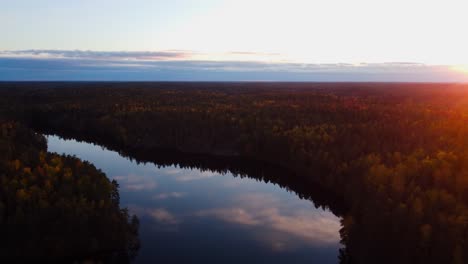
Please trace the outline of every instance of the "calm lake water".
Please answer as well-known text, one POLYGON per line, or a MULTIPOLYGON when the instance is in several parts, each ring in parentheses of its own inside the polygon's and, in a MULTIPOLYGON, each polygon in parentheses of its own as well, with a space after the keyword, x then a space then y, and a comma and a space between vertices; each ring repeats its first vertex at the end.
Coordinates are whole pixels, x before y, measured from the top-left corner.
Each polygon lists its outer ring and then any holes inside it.
POLYGON ((93 164, 107 174, 109 178, 117 180, 120 185, 121 206, 129 208, 130 212, 137 215, 140 220, 140 238, 142 246, 135 261, 137 263, 278 263, 338 263, 340 219, 328 211, 315 208, 312 201, 302 200, 294 194, 271 183, 266 183, 249 178, 234 177, 231 173, 219 174, 215 172, 185 169, 175 166, 160 168, 153 163, 139 164, 114 152, 92 144, 62 139, 56 136, 47 136, 49 152, 74 155, 93 164))

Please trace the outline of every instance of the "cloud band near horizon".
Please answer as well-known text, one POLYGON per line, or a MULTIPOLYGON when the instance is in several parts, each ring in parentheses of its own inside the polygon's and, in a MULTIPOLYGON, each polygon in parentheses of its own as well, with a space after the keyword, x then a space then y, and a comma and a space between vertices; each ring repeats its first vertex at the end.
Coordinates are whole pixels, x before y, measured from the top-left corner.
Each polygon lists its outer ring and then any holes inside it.
POLYGON ((70 50, 20 50, 18 51, 0 51, 0 81, 311 81, 328 82, 339 81, 414 82, 468 82, 468 75, 454 70, 451 65, 429 65, 409 62, 365 63, 354 64, 346 63, 300 63, 282 60, 280 55, 274 53, 232 52, 215 56, 189 51, 92 51, 70 50))

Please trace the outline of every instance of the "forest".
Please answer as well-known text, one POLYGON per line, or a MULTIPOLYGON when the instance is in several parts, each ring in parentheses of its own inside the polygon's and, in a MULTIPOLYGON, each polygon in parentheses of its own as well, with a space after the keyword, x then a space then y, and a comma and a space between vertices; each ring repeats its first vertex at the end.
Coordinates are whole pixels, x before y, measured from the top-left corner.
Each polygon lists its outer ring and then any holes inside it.
MULTIPOLYGON (((358 83, 56 83, 0 83, 0 114, 11 121, 3 123, 1 150, 7 155, 1 156, 2 198, 0 205, 2 233, 12 230, 8 223, 38 219, 37 223, 51 223, 47 218, 58 214, 71 215, 86 212, 90 215, 81 225, 96 228, 94 243, 83 243, 83 251, 91 252, 87 246, 99 244, 103 222, 122 243, 114 248, 134 248, 137 242, 130 234, 134 234, 138 222, 120 209, 116 198, 116 183, 111 182, 91 165, 73 158, 47 153, 43 139, 35 131, 95 142, 134 158, 152 161, 165 165, 180 161, 187 166, 216 167, 205 162, 201 155, 244 160, 254 164, 270 164, 291 172, 275 177, 295 177, 298 182, 295 189, 298 193, 313 193, 317 188, 330 195, 322 201, 342 217, 341 235, 344 246, 340 256, 342 263, 467 263, 468 257, 468 85, 456 84, 358 83), (51 212, 41 216, 41 206, 50 207, 51 212), (101 215, 95 212, 96 207, 112 212, 101 215), (113 232, 122 224, 128 232, 113 232), (74 175, 98 175, 91 179, 74 175), (19 131, 14 137, 9 131, 19 131), (162 153, 150 156, 143 153, 162 153)), ((77 233, 77 241, 86 241, 91 234, 77 233)), ((54 246, 60 238, 53 237, 49 240, 54 246)), ((247 173, 253 165, 238 173, 247 173)), ((228 163, 219 169, 230 169, 228 163)))
POLYGON ((92 165, 73 157, 48 153, 45 137, 16 122, 0 120, 0 190, 0 261, 11 262, 47 261, 60 262, 90 261, 127 263, 135 256, 139 248, 138 231, 138 218, 129 215, 128 210, 120 208, 119 201, 118 182, 110 180, 92 165))

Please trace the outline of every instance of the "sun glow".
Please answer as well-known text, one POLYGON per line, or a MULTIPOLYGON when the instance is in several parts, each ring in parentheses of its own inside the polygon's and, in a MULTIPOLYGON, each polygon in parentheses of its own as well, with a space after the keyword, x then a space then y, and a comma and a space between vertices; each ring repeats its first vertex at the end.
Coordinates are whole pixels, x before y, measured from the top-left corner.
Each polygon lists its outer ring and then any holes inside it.
POLYGON ((229 1, 223 0, 215 8, 202 12, 190 20, 190 27, 182 27, 169 30, 168 35, 159 39, 154 45, 162 49, 172 49, 195 50, 208 55, 208 60, 230 60, 290 61, 302 63, 370 63, 395 62, 414 62, 435 65, 454 65, 463 64, 468 59, 463 51, 468 44, 468 40, 460 26, 468 23, 468 17, 464 14, 465 6, 462 0, 448 0, 450 4, 435 0, 417 0, 411 1, 397 0, 383 3, 369 0, 342 1, 338 0, 321 1, 305 0, 276 1, 258 0, 247 0, 229 1), (245 53, 231 54, 232 51, 240 51, 245 53))
POLYGON ((456 65, 452 67, 452 69, 458 72, 460 72, 468 74, 468 65, 456 65))

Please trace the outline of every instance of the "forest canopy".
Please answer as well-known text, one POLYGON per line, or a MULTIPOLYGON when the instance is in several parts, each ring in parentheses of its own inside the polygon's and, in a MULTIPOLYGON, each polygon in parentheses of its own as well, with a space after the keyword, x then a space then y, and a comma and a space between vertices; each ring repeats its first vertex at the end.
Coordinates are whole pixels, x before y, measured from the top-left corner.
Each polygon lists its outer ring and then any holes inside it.
POLYGON ((118 183, 109 179, 92 165, 70 156, 64 156, 47 152, 46 140, 43 136, 15 122, 0 121, 0 202, 0 261, 83 261, 87 260, 106 261, 117 259, 122 262, 128 261, 136 255, 139 246, 138 235, 138 220, 135 216, 131 217, 126 209, 121 209, 119 203, 118 183))
MULTIPOLYGON (((96 142, 112 149, 125 150, 128 154, 135 150, 169 149, 182 152, 241 157, 282 166, 305 178, 307 183, 321 186, 340 198, 347 210, 341 215, 343 219, 342 239, 345 246, 341 262, 378 263, 463 263, 468 262, 468 152, 468 86, 459 84, 397 84, 360 83, 346 84, 256 83, 2 83, 0 92, 3 113, 36 130, 96 142)), ((68 163, 51 159, 44 159, 49 166, 68 163)), ((8 169, 15 169, 17 164, 10 163, 8 169)))

